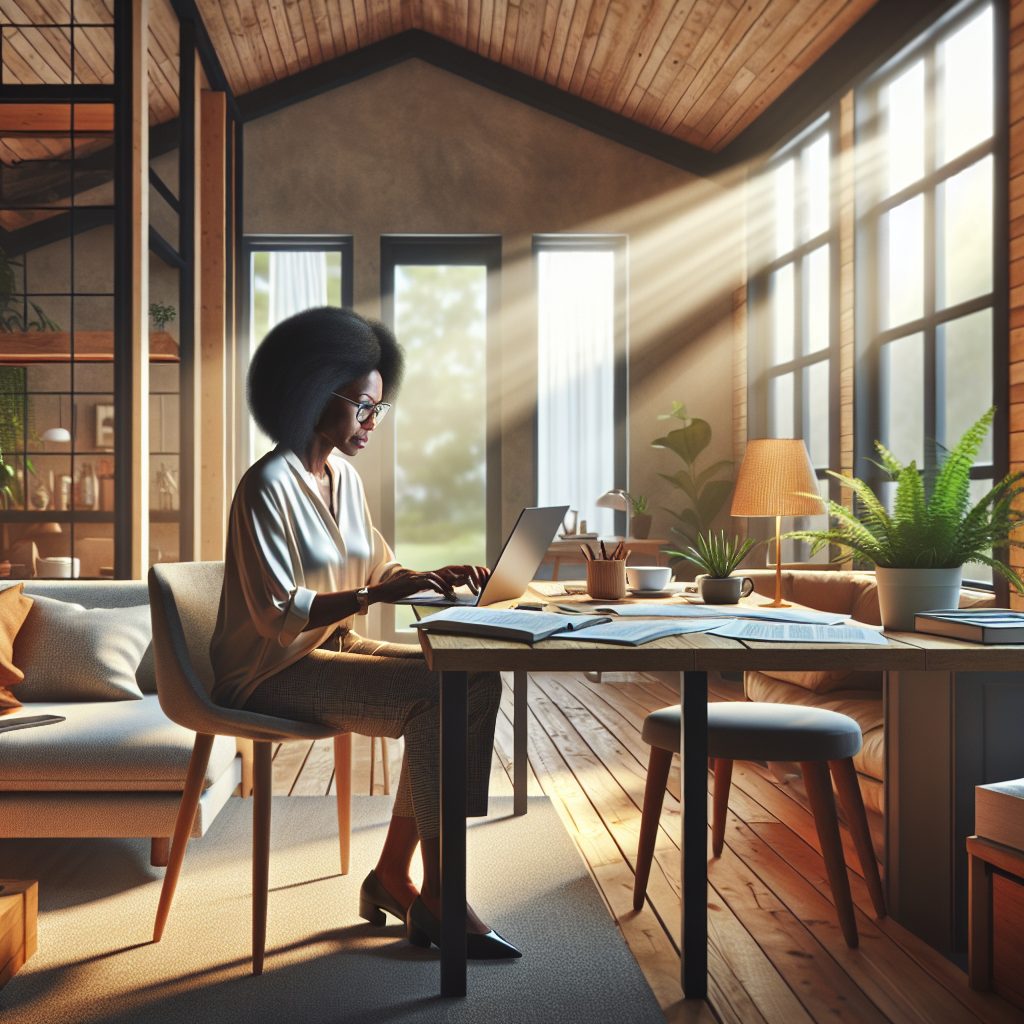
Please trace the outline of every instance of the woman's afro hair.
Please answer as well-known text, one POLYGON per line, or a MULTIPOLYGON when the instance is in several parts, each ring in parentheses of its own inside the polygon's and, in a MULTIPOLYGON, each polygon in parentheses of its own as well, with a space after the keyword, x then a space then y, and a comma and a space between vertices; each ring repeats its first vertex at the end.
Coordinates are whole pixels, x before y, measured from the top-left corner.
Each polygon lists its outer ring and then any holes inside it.
POLYGON ((393 399, 401 385, 405 354, 390 329, 380 321, 367 319, 349 308, 319 307, 302 311, 278 323, 266 336, 252 357, 247 378, 247 398, 250 411, 257 424, 272 439, 300 453, 308 448, 318 424, 334 392, 376 370, 382 375, 384 400, 393 399))

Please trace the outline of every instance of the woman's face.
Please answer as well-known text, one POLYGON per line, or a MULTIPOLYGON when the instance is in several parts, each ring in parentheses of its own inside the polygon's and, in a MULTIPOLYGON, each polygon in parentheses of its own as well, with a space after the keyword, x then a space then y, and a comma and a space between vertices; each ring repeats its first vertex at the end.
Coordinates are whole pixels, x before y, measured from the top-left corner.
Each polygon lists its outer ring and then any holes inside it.
POLYGON ((381 374, 373 370, 369 375, 338 389, 337 394, 346 398, 333 397, 322 416, 317 428, 318 434, 327 440, 344 455, 353 456, 366 447, 369 432, 375 429, 376 423, 373 415, 362 424, 357 421, 358 406, 352 403, 381 402, 383 386, 381 374))

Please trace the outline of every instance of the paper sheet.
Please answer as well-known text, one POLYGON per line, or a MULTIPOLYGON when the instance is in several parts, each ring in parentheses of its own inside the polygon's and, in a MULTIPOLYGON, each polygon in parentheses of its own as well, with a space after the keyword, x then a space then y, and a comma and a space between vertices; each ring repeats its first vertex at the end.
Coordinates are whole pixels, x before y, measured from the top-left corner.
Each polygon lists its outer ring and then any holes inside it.
POLYGON ((879 632, 873 630, 847 626, 833 626, 755 622, 748 620, 734 620, 707 631, 715 635, 742 640, 762 641, 888 645, 888 640, 879 632))
POLYGON ((750 619, 775 622, 836 626, 846 622, 849 617, 839 614, 791 609, 768 609, 736 605, 718 606, 641 602, 630 604, 593 606, 592 610, 599 613, 633 617, 711 618, 750 619))
POLYGON ((728 620, 701 620, 662 622, 619 621, 572 630, 564 633, 556 634, 556 638, 627 644, 640 644, 669 636, 709 630, 715 626, 728 624, 728 620))

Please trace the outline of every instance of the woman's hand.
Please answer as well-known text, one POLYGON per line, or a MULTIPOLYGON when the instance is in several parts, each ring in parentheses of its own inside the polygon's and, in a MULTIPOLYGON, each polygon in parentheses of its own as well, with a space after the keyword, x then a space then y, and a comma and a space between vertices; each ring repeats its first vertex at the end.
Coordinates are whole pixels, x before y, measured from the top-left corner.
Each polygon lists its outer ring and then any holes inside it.
POLYGON ((395 568, 384 581, 369 589, 371 602, 392 603, 424 590, 432 590, 449 599, 454 599, 454 592, 452 584, 442 576, 443 570, 436 572, 420 572, 405 568, 395 568))
POLYGON ((491 573, 486 567, 467 565, 452 565, 436 570, 434 574, 452 588, 468 585, 474 595, 479 593, 491 573))

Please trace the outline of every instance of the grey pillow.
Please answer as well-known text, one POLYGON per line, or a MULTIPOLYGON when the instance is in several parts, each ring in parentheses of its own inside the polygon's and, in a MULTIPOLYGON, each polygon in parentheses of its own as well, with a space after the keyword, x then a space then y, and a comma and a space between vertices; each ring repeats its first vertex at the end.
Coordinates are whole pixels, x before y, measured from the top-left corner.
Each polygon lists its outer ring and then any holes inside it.
POLYGON ((136 680, 136 673, 152 637, 149 605, 111 609, 100 608, 86 609, 80 605, 34 595, 33 606, 14 641, 13 663, 25 673, 25 679, 18 684, 18 698, 24 702, 60 702, 136 700, 143 698, 136 680))

